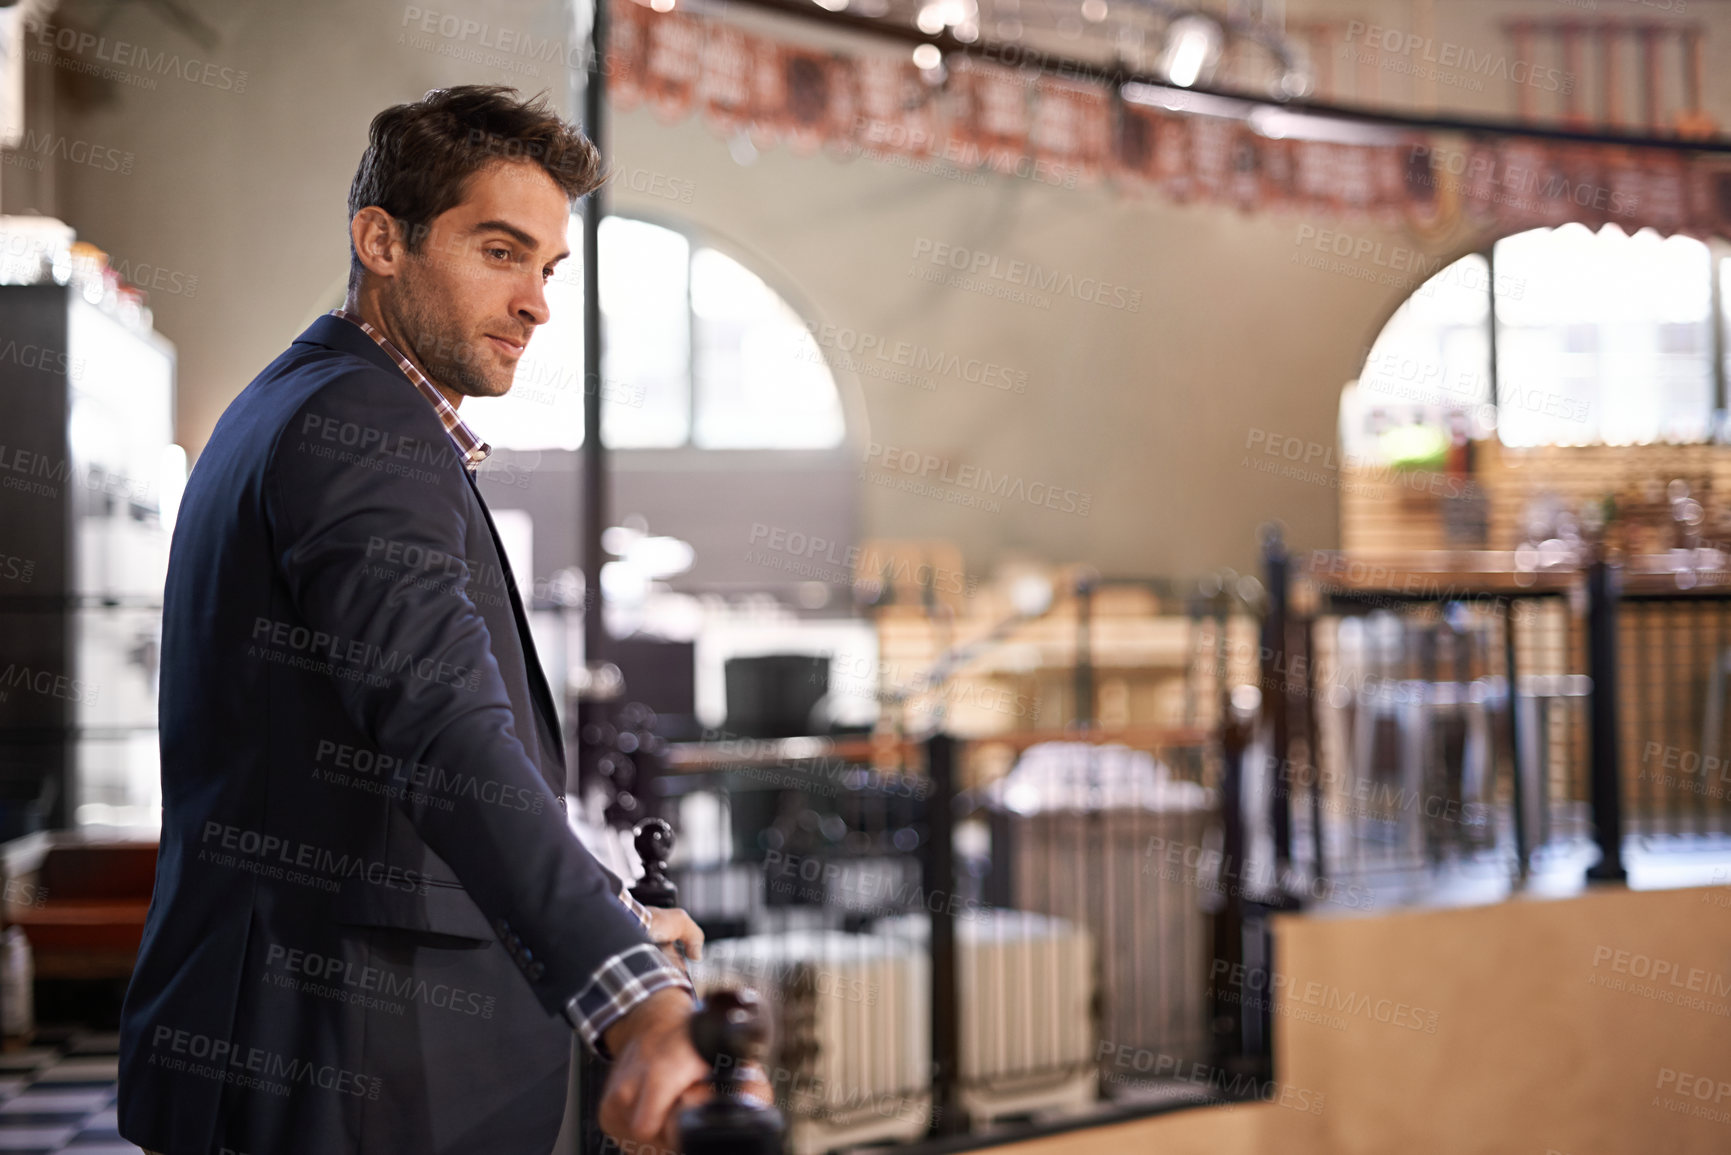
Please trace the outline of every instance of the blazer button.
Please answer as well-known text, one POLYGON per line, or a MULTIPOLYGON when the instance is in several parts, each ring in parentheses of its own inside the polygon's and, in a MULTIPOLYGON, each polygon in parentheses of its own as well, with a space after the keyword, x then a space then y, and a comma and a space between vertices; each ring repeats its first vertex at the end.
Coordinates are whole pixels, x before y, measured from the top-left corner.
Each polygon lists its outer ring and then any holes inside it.
POLYGON ((545 975, 545 965, 537 960, 529 963, 525 969, 525 972, 532 981, 538 981, 545 975))

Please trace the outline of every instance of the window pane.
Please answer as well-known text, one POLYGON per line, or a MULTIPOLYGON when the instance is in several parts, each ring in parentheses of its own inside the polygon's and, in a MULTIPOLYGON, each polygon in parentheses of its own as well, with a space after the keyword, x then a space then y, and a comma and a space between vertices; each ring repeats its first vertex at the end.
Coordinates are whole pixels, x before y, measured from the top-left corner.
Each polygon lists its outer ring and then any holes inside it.
POLYGON ((1417 423, 1448 430, 1464 416, 1471 434, 1487 432, 1494 417, 1489 407, 1489 262, 1480 254, 1470 254, 1435 274, 1398 307, 1371 347, 1353 393, 1350 412, 1343 409, 1343 448, 1356 458, 1376 460, 1381 452, 1377 438, 1387 429, 1417 423))
POLYGON ((797 314, 759 278, 727 256, 710 249, 698 249, 692 261, 692 298, 697 344, 694 368, 696 395, 695 443, 705 448, 824 448, 842 443, 845 422, 836 387, 816 342, 797 314))
MULTIPOLYGON (((602 392, 603 424, 609 447, 660 448, 694 443, 705 448, 819 448, 841 444, 845 432, 838 392, 820 350, 797 314, 758 278, 729 257, 705 248, 695 251, 682 233, 628 218, 608 217, 601 226, 603 321, 606 335, 602 392), (692 429, 693 379, 696 383, 696 429, 692 429)), ((538 329, 520 364, 513 389, 505 398, 466 400, 463 415, 494 446, 517 449, 577 448, 583 440, 582 218, 573 217, 569 238, 572 251, 548 287, 550 321, 538 329)))
POLYGON ((683 234, 628 218, 608 217, 600 225, 601 293, 605 330, 603 365, 603 426, 608 446, 624 448, 670 447, 684 444, 690 436, 690 246, 683 234))
POLYGON ((1500 435, 1510 445, 1608 443, 1703 440, 1709 432, 1711 403, 1710 264, 1707 246, 1687 236, 1664 238, 1645 228, 1631 237, 1609 224, 1595 234, 1577 223, 1533 231, 1499 241, 1495 251, 1498 280, 1500 435))

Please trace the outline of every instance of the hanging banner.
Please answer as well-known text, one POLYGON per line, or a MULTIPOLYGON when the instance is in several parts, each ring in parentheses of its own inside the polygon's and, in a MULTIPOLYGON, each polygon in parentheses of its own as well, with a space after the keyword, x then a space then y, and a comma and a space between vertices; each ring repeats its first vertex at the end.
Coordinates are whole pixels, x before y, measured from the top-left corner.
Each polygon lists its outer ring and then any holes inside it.
POLYGON ((645 81, 642 71, 651 10, 635 3, 625 3, 609 8, 608 37, 603 60, 608 99, 613 106, 628 112, 642 103, 645 81))
POLYGON ((1051 175, 1049 182, 1071 186, 1096 183, 1106 171, 1111 145, 1111 111, 1105 88, 1041 75, 1034 84, 1034 111, 1028 137, 1036 165, 1036 180, 1042 168, 1051 175))
POLYGON ((940 144, 934 103, 927 98, 927 87, 918 70, 907 57, 872 55, 858 58, 854 63, 858 97, 858 108, 854 128, 854 139, 861 148, 872 153, 919 157, 930 156, 940 144))
POLYGON ((701 74, 698 93, 707 123, 718 132, 730 136, 748 126, 752 111, 750 78, 753 62, 753 47, 744 32, 725 26, 715 26, 703 46, 701 74))
POLYGON ((964 168, 982 168, 1005 175, 1032 175, 1018 170, 1032 157, 1029 137, 1033 74, 964 58, 956 62, 951 71, 952 113, 943 154, 946 159, 964 168))
POLYGON ((1463 214, 1480 227, 1511 231, 1572 221, 1706 236, 1731 232, 1731 158, 1649 149, 1448 133, 1391 133, 1386 143, 1354 144, 1263 135, 1237 117, 1172 111, 1128 103, 1107 84, 954 56, 941 83, 929 82, 904 51, 863 42, 857 54, 826 51, 681 12, 658 13, 637 2, 615 7, 606 59, 612 101, 623 110, 646 104, 664 121, 699 114, 720 134, 747 132, 760 146, 784 145, 794 152, 864 153, 903 164, 910 160, 1073 187, 1108 181, 1125 194, 1234 205, 1246 213, 1280 209, 1363 218, 1437 235, 1463 214))
POLYGON ((667 13, 649 21, 644 70, 644 95, 649 105, 662 120, 669 121, 682 119, 697 105, 707 23, 678 13, 667 13))

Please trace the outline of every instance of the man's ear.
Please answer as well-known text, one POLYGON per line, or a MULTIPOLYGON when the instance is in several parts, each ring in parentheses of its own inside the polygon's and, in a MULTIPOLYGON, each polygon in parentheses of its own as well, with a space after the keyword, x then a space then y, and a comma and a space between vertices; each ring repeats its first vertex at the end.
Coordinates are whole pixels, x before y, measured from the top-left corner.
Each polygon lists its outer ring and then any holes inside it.
POLYGON ((356 257, 367 271, 373 275, 389 278, 396 273, 406 250, 400 224, 395 218, 378 206, 367 206, 360 209, 350 221, 351 240, 356 257))

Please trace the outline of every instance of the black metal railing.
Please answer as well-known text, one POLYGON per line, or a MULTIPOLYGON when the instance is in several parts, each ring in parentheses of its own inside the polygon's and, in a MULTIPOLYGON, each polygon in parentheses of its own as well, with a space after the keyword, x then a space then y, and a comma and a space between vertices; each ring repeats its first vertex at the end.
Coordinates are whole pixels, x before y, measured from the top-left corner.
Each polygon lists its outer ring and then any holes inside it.
POLYGON ((1678 588, 1677 574, 1641 572, 1624 576, 1617 594, 1619 643, 1622 652, 1619 723, 1625 827, 1645 849, 1712 847, 1731 839, 1731 749, 1727 733, 1728 674, 1731 670, 1731 590, 1721 581, 1699 582, 1685 575, 1686 588, 1678 588))
POLYGON ((1265 560, 1269 599, 1259 654, 1265 707, 1250 779, 1267 809, 1259 821, 1279 873, 1297 886, 1323 879, 1370 881, 1384 900, 1433 899, 1449 886, 1522 885, 1538 874, 1616 883, 1627 878, 1629 853, 1724 854, 1731 849, 1731 722, 1726 709, 1731 670, 1731 582, 1654 559, 1637 559, 1627 568, 1583 547, 1584 560, 1522 571, 1505 555, 1454 555, 1435 565, 1382 563, 1324 553, 1289 559, 1278 537, 1269 538, 1265 560))
POLYGON ((967 741, 940 733, 916 742, 814 739, 754 740, 711 732, 706 742, 664 747, 642 740, 631 755, 631 822, 659 814, 679 827, 679 846, 667 874, 709 938, 698 979, 757 988, 778 1035, 765 1062, 795 1155, 867 1142, 950 1141, 990 1125, 996 1138, 1066 1120, 1107 1119, 1254 1095, 1270 1068, 1269 1009, 1237 999, 1215 980, 1227 973, 1241 990, 1246 967, 1267 969, 1266 889, 1243 875, 1244 816, 1221 814, 1220 798, 1247 796, 1239 784, 1249 725, 1241 708, 1227 734, 1240 736, 1223 761, 1219 731, 1189 729, 1028 733, 967 741), (1018 769, 988 784, 979 763, 1003 758, 1007 747, 1018 769))
POLYGON ((993 1142, 1054 1126, 1255 1096, 1274 1077, 1274 1005, 1255 993, 1274 987, 1272 915, 1313 906, 1378 909, 1458 884, 1487 897, 1540 876, 1621 880, 1629 849, 1727 851, 1731 776, 1731 582, 1604 562, 1511 572, 1495 557, 1454 556, 1451 569, 1419 572, 1326 555, 1289 556, 1271 535, 1262 580, 1215 574, 1191 597, 1181 728, 1105 729, 1097 723, 1093 601, 1110 582, 1078 586, 1074 716, 1066 728, 965 739, 949 735, 764 740, 710 731, 700 743, 667 745, 641 707, 616 709, 585 741, 589 781, 606 786, 608 820, 621 827, 657 814, 681 830, 669 877, 710 938, 700 980, 758 988, 777 1037, 766 1062, 794 1155, 871 1142, 957 1146, 989 1127, 993 1142))

